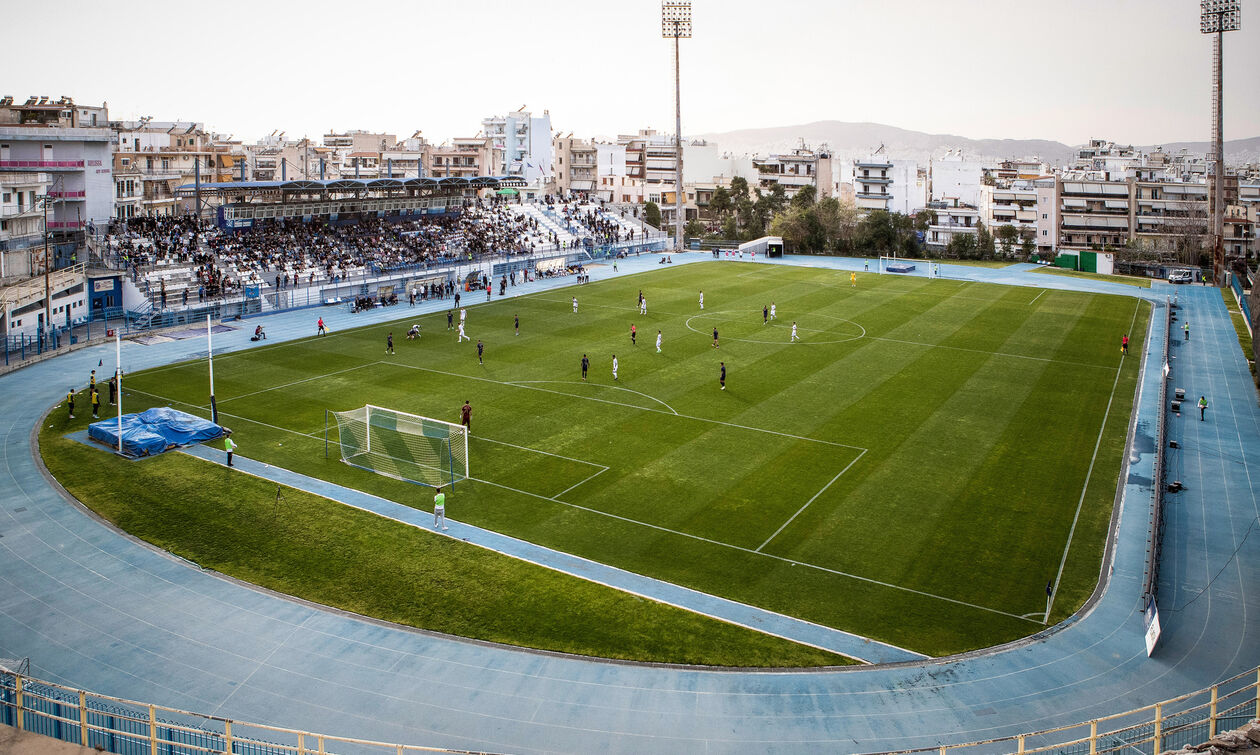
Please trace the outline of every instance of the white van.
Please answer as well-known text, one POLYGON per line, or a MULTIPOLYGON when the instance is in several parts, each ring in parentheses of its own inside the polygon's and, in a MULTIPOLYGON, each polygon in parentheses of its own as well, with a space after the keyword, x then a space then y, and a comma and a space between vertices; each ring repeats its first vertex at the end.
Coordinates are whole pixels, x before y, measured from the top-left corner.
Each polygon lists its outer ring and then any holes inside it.
POLYGON ((1193 283, 1193 275, 1191 271, 1182 269, 1184 270, 1174 270, 1169 273, 1168 278, 1169 283, 1175 284, 1182 283, 1193 283))

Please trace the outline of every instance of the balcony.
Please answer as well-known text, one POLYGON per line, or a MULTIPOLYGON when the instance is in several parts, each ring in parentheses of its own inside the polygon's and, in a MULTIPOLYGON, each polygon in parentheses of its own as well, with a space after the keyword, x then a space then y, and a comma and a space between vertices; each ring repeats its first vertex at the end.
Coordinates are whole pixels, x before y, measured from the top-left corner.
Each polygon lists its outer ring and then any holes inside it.
POLYGON ((60 199, 82 199, 86 197, 86 193, 83 189, 78 191, 48 191, 47 194, 50 197, 60 199))
POLYGON ((47 221, 47 228, 50 230, 78 230, 84 227, 86 223, 84 221, 77 220, 73 221, 47 221))
POLYGON ((41 210, 34 206, 21 206, 12 205, 8 206, 0 206, 0 218, 9 219, 31 216, 35 216, 41 214, 41 210))
POLYGON ((0 160, 0 169, 6 168, 11 169, 69 169, 84 168, 84 160, 0 160))

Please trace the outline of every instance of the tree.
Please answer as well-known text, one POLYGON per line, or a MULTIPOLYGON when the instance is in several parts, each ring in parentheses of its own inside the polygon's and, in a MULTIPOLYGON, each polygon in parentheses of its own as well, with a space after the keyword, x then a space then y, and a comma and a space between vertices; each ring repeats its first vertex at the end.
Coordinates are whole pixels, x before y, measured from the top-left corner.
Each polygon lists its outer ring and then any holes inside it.
POLYGON ((869 256, 877 256, 881 254, 890 253, 896 248, 896 236, 890 213, 884 210, 873 210, 865 215, 860 221, 856 230, 855 241, 855 248, 859 253, 869 256))
POLYGON ((789 212, 775 216, 770 227, 770 234, 782 237, 787 248, 794 252, 806 250, 808 230, 805 220, 806 213, 797 208, 789 212))
POLYGON ((734 240, 738 239, 739 235, 736 219, 734 215, 729 215, 722 221, 721 232, 723 240, 734 240))
POLYGON ((955 233, 951 237, 946 249, 947 255, 958 259, 972 259, 979 255, 977 239, 977 235, 966 233, 955 233))
POLYGON ((914 216, 914 230, 919 231, 926 232, 931 225, 936 223, 938 217, 936 211, 931 209, 921 209, 914 216))
POLYGON ((790 201, 790 207, 793 209, 804 210, 808 209, 814 205, 816 201, 816 188, 812 185, 807 185, 800 188, 790 201))
POLYGON ((767 224, 772 217, 785 211, 788 201, 785 190, 782 184, 774 183, 768 195, 761 195, 759 191, 759 199, 764 198, 767 212, 762 224, 767 224))
POLYGON ((1020 232, 1018 228, 1013 225, 1007 224, 1003 224, 996 229, 995 234, 998 241, 998 249, 1004 258, 1011 258, 1015 256, 1015 247, 1019 240, 1020 236, 1020 232))
POLYGON ((725 187, 717 187, 710 199, 709 209, 720 221, 724 220, 727 214, 731 212, 733 208, 733 204, 731 195, 725 187))
POLYGON ((644 219, 647 224, 656 228, 661 228, 661 212, 659 206, 654 201, 649 201, 645 204, 644 211, 644 219))
POLYGON ((976 251, 979 259, 993 259, 995 252, 994 243, 992 235, 981 221, 977 223, 976 246, 976 251))
POLYGON ((1021 261, 1027 262, 1031 259, 1035 252, 1035 231, 1027 228, 1022 235, 1021 248, 1021 261))
POLYGON ((693 218, 687 222, 684 231, 686 237, 697 238, 703 236, 707 231, 705 224, 700 220, 693 218))

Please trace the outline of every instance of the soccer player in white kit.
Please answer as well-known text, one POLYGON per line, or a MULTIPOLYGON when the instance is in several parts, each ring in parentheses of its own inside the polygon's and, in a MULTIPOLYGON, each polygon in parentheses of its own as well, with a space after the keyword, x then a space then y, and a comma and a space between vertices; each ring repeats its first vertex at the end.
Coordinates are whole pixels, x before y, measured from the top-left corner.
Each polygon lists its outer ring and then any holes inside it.
POLYGON ((793 322, 791 332, 791 341, 794 342, 799 340, 797 332, 797 326, 796 322, 793 322))
POLYGON ((461 321, 458 327, 458 334, 457 343, 459 343, 466 339, 467 340, 471 341, 470 337, 466 336, 465 331, 465 324, 461 321))
POLYGON ((776 319, 776 305, 772 302, 770 309, 770 319, 772 320, 776 319))
POLYGON ((645 316, 647 312, 646 297, 640 297, 640 314, 645 316))
POLYGON ((661 354, 662 348, 662 334, 660 330, 658 330, 658 334, 656 338, 656 352, 661 354))
POLYGON ((466 309, 461 307, 460 312, 460 321, 461 327, 466 319, 466 309))
POLYGON ((573 312, 576 313, 578 312, 578 301, 576 297, 573 297, 572 302, 573 312))
POLYGON ((704 308, 704 296, 703 291, 700 291, 699 296, 699 307, 702 311, 704 308))
POLYGON ((614 380, 618 379, 617 375, 618 371, 618 361, 615 355, 613 355, 612 360, 612 372, 614 380))

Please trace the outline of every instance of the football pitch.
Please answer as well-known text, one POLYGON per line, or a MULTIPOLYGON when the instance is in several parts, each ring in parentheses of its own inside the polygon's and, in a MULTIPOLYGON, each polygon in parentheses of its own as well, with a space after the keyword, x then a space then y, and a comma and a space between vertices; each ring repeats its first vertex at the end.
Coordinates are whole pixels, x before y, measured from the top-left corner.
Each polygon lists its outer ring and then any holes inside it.
MULTIPOLYGON (((312 311, 312 337, 215 357, 215 383, 220 422, 232 428, 243 455, 428 510, 433 491, 341 463, 332 422, 325 457, 325 414, 370 404, 457 423, 463 402, 471 402, 470 479, 456 483, 447 498, 447 517, 618 567, 933 655, 970 650, 1034 633, 1078 609, 1095 587, 1119 473, 1149 308, 1128 297, 861 273, 853 287, 846 271, 708 261, 487 303, 477 293, 467 295, 469 340, 458 344, 444 312, 416 316, 400 305, 397 323, 354 329, 354 315, 312 311), (322 338, 313 334, 320 313, 335 330, 322 338), (1121 357, 1120 336, 1133 338, 1133 355, 1121 357), (420 340, 403 338, 413 321, 423 326, 420 340), (763 324, 763 308, 774 304, 778 318, 763 324), (591 360, 587 380, 579 374, 583 353, 591 360), (393 331, 395 355, 385 354, 386 334, 393 331), (484 365, 478 363, 476 340, 485 343, 484 365), (721 362, 726 366, 726 390, 718 386, 721 362), (801 340, 789 341, 793 321, 801 340)), ((208 416, 206 365, 201 360, 128 375, 129 411, 166 404, 208 416)))

